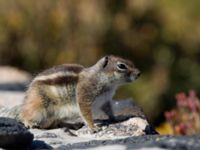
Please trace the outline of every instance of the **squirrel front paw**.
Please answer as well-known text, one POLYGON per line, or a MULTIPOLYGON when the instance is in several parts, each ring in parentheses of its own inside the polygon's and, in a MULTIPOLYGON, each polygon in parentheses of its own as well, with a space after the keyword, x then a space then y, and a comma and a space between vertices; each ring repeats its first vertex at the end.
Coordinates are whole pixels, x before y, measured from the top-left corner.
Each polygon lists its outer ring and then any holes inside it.
POLYGON ((87 126, 83 126, 82 128, 74 132, 76 133, 73 133, 77 136, 86 136, 90 135, 91 136, 95 136, 96 134, 97 133, 103 129, 97 126, 93 126, 95 127, 91 128, 87 126))

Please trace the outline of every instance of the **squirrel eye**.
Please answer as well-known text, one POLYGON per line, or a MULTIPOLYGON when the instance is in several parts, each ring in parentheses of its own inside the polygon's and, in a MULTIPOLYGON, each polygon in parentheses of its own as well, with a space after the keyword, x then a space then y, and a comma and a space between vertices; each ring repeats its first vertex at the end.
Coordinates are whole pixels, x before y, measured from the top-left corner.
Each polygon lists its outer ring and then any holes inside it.
POLYGON ((118 63, 120 64, 117 64, 117 67, 118 69, 123 71, 127 69, 126 65, 122 63, 118 63))

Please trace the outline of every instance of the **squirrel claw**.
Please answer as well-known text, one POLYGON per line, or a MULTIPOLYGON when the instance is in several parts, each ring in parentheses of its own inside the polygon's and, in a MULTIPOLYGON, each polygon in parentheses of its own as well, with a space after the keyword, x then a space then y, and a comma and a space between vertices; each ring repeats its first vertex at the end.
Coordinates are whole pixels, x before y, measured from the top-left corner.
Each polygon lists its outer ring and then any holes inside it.
POLYGON ((90 132, 91 134, 96 133, 102 130, 103 129, 97 126, 93 127, 95 128, 90 129, 90 132))

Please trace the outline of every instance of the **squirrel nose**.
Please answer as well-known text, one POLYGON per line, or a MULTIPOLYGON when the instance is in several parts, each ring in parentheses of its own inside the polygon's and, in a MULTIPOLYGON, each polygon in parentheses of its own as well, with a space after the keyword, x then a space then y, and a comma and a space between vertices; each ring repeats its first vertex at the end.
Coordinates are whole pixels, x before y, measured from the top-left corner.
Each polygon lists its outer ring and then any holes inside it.
POLYGON ((137 78, 141 75, 141 73, 137 68, 134 72, 137 78))

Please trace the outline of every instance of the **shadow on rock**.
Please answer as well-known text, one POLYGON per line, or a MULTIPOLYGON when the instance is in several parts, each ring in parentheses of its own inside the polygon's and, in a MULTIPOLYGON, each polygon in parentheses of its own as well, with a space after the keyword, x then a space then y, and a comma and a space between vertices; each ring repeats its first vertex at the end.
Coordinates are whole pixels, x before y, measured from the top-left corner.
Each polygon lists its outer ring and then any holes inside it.
POLYGON ((0 91, 17 91, 24 92, 26 90, 29 83, 30 82, 26 82, 22 83, 0 83, 0 91))
POLYGON ((38 140, 34 140, 31 145, 31 149, 30 147, 31 150, 42 149, 53 149, 53 147, 52 147, 43 141, 38 140))

